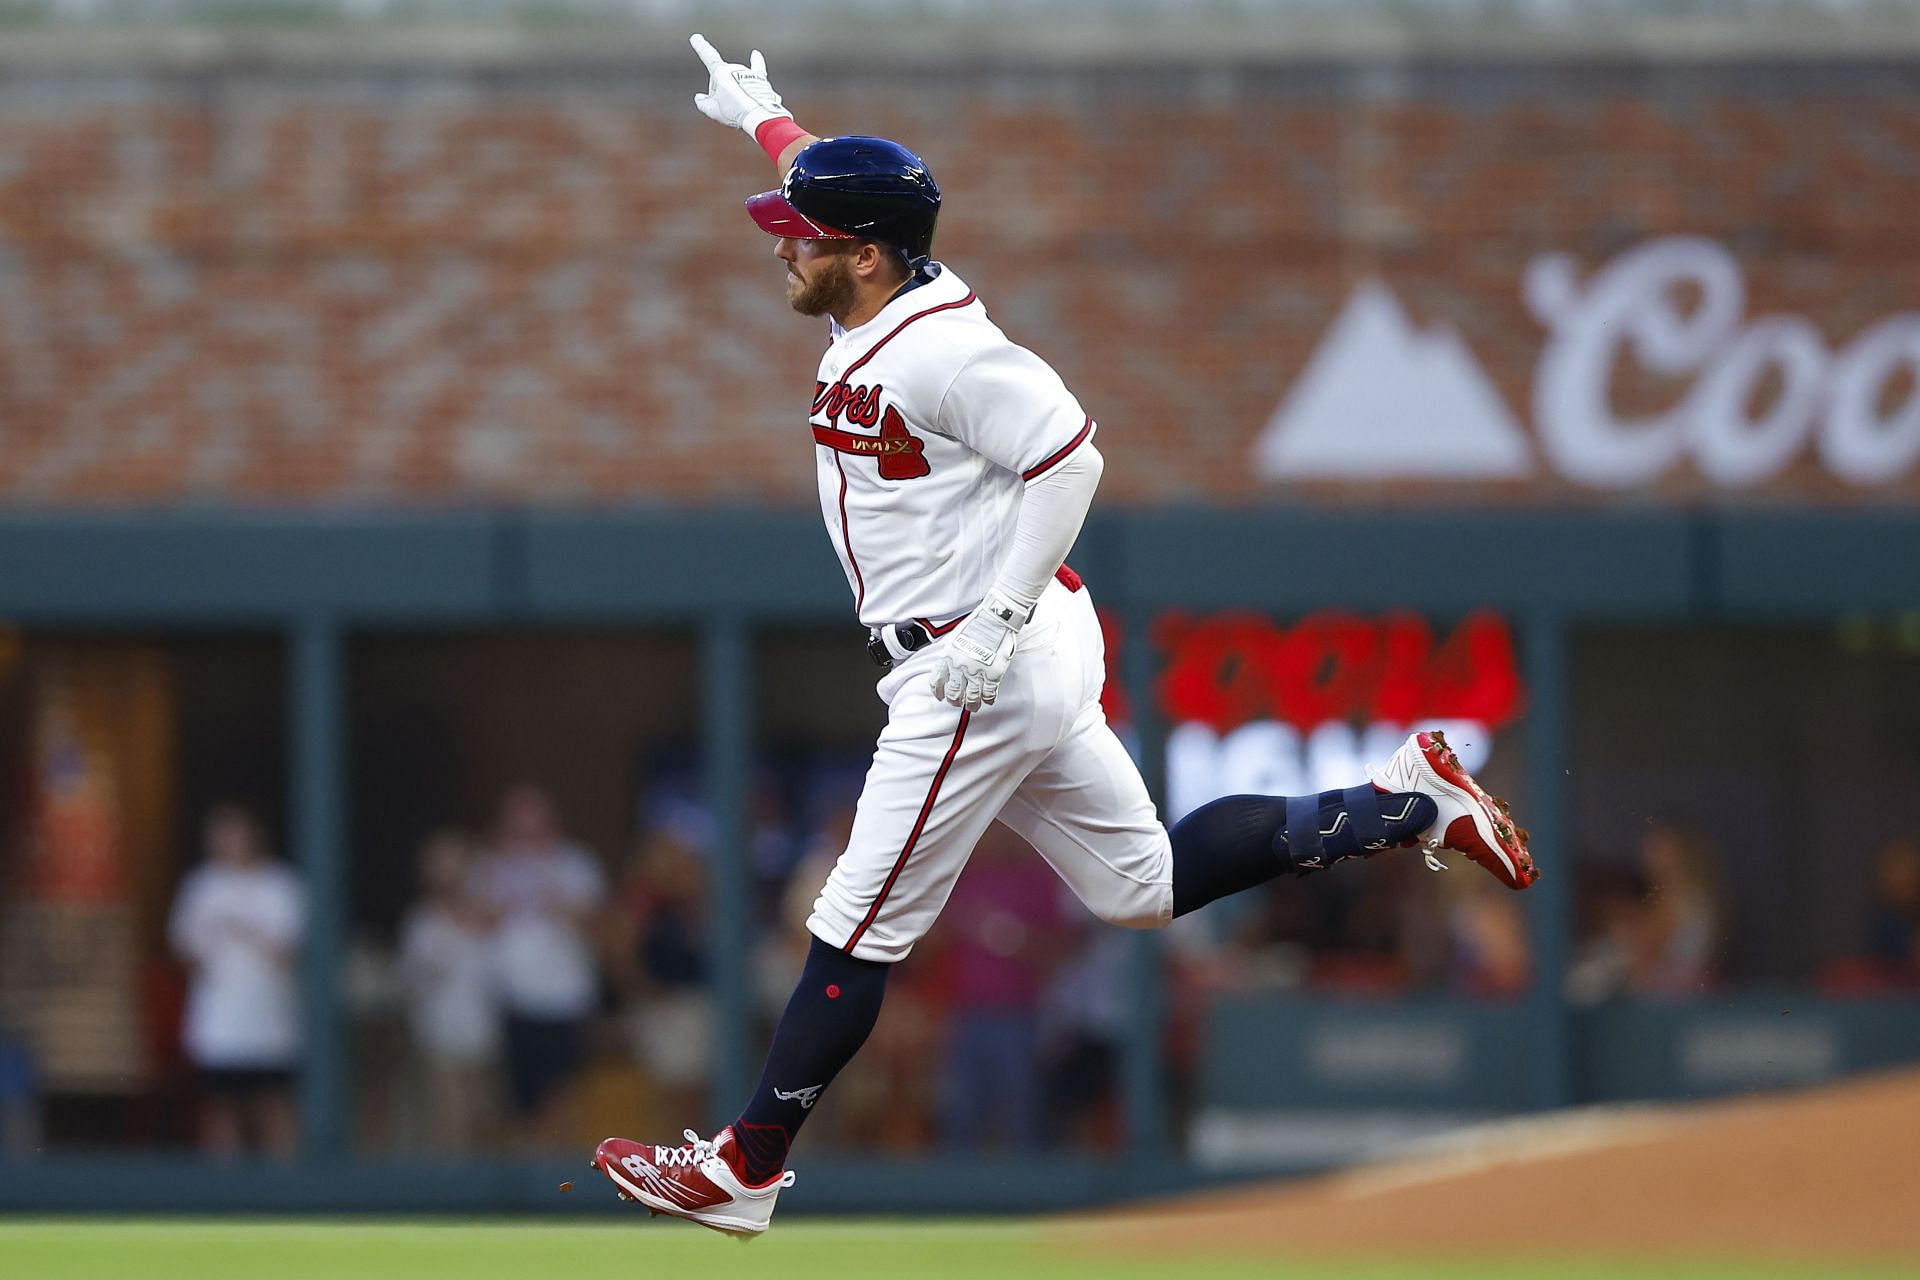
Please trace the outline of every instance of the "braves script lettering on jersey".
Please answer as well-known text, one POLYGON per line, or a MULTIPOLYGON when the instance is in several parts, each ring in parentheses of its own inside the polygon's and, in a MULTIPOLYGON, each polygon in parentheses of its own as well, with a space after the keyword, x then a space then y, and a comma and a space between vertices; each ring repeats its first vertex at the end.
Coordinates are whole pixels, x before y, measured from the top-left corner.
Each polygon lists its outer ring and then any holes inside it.
MULTIPOLYGON (((934 921, 981 833, 997 817, 1029 840, 1098 916, 1132 925, 1157 926, 1172 913, 1169 844, 1136 768, 1106 722, 1098 700, 1104 677, 1104 645, 1089 594, 1068 574, 1045 590, 994 705, 974 712, 957 709, 932 694, 927 678, 938 642, 895 665, 879 683, 891 711, 863 791, 849 843, 815 905, 811 932, 863 959, 900 960, 934 921)), ((970 287, 936 262, 926 283, 897 295, 871 320, 847 331, 835 324, 814 391, 811 417, 822 511, 863 623, 873 628, 916 620, 943 637, 983 598, 997 575, 1018 522, 1024 490, 1091 440, 1096 426, 1049 365, 1004 337, 970 287)))
POLYGON ((953 272, 933 263, 931 281, 897 296, 874 319, 848 332, 833 324, 833 341, 822 358, 812 408, 821 505, 855 597, 857 616, 866 626, 962 616, 980 602, 998 571, 1018 516, 1022 488, 1094 435, 1095 426, 1055 372, 1031 352, 1008 341, 973 292, 953 272))

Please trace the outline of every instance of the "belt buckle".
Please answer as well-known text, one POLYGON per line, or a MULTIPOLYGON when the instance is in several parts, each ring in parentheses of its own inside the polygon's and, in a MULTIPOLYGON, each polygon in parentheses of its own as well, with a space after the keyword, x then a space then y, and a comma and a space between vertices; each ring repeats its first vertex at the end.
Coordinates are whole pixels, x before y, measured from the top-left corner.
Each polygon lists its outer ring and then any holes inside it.
POLYGON ((866 647, 870 657, 881 669, 890 670, 893 665, 893 660, 882 637, 878 632, 870 632, 866 647))

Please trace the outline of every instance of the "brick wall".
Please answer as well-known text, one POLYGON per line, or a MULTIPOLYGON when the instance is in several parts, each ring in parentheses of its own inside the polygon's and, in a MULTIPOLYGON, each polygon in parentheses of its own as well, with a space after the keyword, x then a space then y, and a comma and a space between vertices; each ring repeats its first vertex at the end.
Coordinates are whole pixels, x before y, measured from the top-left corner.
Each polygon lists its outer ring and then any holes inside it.
MULTIPOLYGON (((822 330, 784 308, 780 271, 738 201, 771 181, 758 152, 693 113, 686 85, 548 68, 489 74, 312 72, 266 77, 238 69, 177 75, 16 73, 0 83, 0 500, 11 504, 735 500, 811 501, 812 452, 802 426, 822 330)), ((816 69, 782 83, 813 129, 891 133, 923 151, 948 193, 939 253, 978 289, 1003 327, 1055 364, 1104 426, 1110 500, 1155 502, 1318 498, 1320 486, 1267 486, 1248 465, 1255 439, 1359 280, 1384 280, 1417 324, 1457 329, 1515 415, 1526 420, 1544 331, 1522 297, 1525 266, 1541 253, 1571 252, 1585 272, 1647 239, 1681 232, 1714 238, 1740 260, 1748 310, 1804 313, 1831 346, 1920 301, 1920 70, 1841 65, 1795 68, 968 72, 844 88, 816 69)), ((1757 492, 1772 497, 1914 499, 1920 476, 1862 489, 1832 478, 1808 448, 1757 492)), ((1622 409, 1667 404, 1689 381, 1625 370, 1614 391, 1622 409)), ((1548 477, 1450 491, 1472 500, 1586 497, 1578 488, 1548 477)), ((1689 499, 1708 489, 1686 463, 1660 476, 1654 492, 1689 499)), ((1347 489, 1360 501, 1405 497, 1403 485, 1347 489)))

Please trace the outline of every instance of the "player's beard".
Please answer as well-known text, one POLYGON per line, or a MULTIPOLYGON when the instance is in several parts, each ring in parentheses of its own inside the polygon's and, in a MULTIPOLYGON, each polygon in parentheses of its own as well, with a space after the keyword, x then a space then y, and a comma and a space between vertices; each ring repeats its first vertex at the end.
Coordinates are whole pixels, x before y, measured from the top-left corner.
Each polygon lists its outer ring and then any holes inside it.
POLYGON ((810 277, 802 277, 790 269, 789 303, 796 312, 807 316, 844 315, 850 308, 855 296, 856 286, 850 271, 846 254, 837 253, 823 259, 814 267, 810 277))

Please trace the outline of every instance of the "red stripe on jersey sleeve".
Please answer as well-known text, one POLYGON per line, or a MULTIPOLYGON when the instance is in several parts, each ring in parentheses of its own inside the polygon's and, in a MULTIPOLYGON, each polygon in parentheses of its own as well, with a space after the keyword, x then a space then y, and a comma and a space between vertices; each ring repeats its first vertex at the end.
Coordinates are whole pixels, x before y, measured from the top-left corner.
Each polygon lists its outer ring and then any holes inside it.
POLYGON ((1091 434, 1095 425, 1089 414, 1079 433, 1063 447, 1034 466, 1022 473, 1022 481, 1031 481, 1039 477, 1062 461, 1079 447, 1091 434))

